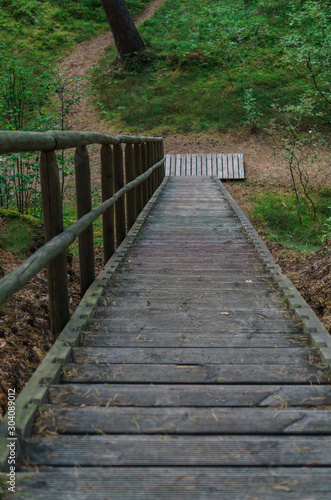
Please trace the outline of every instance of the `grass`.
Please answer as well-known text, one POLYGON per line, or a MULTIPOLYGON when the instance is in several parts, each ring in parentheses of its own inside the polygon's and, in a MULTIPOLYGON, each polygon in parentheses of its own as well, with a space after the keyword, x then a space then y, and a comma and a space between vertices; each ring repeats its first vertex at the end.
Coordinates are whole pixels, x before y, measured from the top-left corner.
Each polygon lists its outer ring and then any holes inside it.
POLYGON ((307 68, 305 51, 308 46, 320 55, 314 57, 314 67, 319 76, 322 91, 327 89, 327 18, 327 7, 317 0, 305 3, 303 7, 299 1, 289 3, 284 0, 256 0, 249 2, 241 0, 225 0, 218 2, 211 0, 170 0, 146 21, 140 31, 150 48, 134 68, 123 68, 116 58, 116 50, 108 49, 100 63, 95 69, 93 82, 97 92, 96 100, 102 116, 128 131, 149 133, 219 131, 251 125, 256 122, 260 128, 270 126, 276 118, 270 106, 274 103, 283 106, 296 103, 304 96, 309 96, 313 102, 312 115, 324 126, 327 122, 327 103, 315 89, 307 68))
POLYGON ((1 228, 0 243, 0 247, 4 248, 4 249, 13 253, 19 257, 25 257, 35 246, 40 244, 43 238, 42 234, 40 221, 33 217, 23 215, 16 211, 0 209, 0 216, 3 221, 3 227, 1 228))
MULTIPOLYGON (((100 0, 75 0, 66 2, 62 0, 16 0, 8 0, 0 3, 0 13, 1 45, 6 53, 19 55, 20 59, 26 61, 44 62, 48 66, 54 65, 54 59, 62 58, 76 44, 84 41, 109 29, 108 23, 103 9, 100 0)), ((132 16, 140 12, 151 0, 126 0, 132 16)))
POLYGON ((301 198, 300 209, 302 220, 302 226, 299 222, 296 210, 295 194, 283 189, 272 190, 267 188, 265 191, 257 193, 253 196, 253 205, 251 214, 255 223, 258 223, 269 240, 300 251, 313 251, 319 249, 325 238, 328 218, 331 214, 331 188, 315 189, 310 192, 315 202, 316 210, 316 218, 306 200, 301 198))

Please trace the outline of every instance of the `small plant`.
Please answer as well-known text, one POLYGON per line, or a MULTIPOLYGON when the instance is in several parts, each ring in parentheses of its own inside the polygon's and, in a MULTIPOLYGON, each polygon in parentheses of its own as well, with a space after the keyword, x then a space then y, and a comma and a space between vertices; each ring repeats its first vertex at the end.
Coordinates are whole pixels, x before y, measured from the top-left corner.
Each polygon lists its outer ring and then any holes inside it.
MULTIPOLYGON (((326 220, 324 224, 325 229, 322 230, 322 234, 323 234, 322 238, 323 242, 325 242, 331 240, 331 214, 326 220)), ((329 206, 328 209, 331 213, 331 206, 329 206)))
POLYGON ((247 118, 247 122, 250 124, 252 133, 253 132, 257 132, 258 129, 259 119, 261 115, 257 108, 257 100, 253 94, 253 90, 251 89, 246 89, 245 92, 245 99, 244 108, 246 112, 247 118))
MULTIPOLYGON (((62 74, 58 74, 54 80, 54 91, 56 98, 53 103, 52 109, 52 113, 55 123, 55 127, 60 129, 62 131, 71 129, 71 126, 69 118, 75 114, 80 103, 82 96, 79 83, 80 83, 81 77, 71 78, 65 78, 62 74)), ((73 174, 73 159, 72 155, 67 156, 63 149, 57 156, 57 161, 60 167, 61 181, 61 193, 63 198, 65 187, 65 182, 68 177, 72 178, 73 174)))
POLYGON ((312 114, 312 101, 308 98, 303 98, 298 105, 290 105, 282 107, 274 106, 282 122, 281 128, 282 132, 281 143, 279 147, 283 162, 289 172, 292 186, 296 199, 296 208, 297 214, 300 224, 302 224, 301 209, 301 205, 300 200, 303 195, 308 202, 315 218, 316 216, 316 210, 315 203, 311 194, 310 185, 310 171, 314 162, 319 160, 317 152, 321 144, 321 139, 318 133, 310 129, 308 132, 301 131, 304 120, 312 114))

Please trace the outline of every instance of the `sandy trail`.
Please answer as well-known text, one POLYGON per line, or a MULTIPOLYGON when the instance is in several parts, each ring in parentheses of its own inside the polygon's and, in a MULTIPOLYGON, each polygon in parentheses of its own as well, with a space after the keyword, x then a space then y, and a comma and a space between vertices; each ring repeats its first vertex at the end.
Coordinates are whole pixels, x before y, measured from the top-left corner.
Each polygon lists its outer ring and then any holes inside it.
MULTIPOLYGON (((76 50, 63 60, 59 66, 59 70, 65 78, 87 77, 93 67, 98 61, 104 49, 108 46, 114 43, 114 37, 110 31, 78 46, 76 50)), ((80 82, 80 92, 82 96, 79 108, 74 114, 69 117, 70 128, 73 130, 91 130, 112 135, 117 135, 117 132, 108 124, 96 115, 96 113, 89 104, 88 91, 88 81, 82 79, 80 82)), ((165 3, 166 0, 154 0, 140 14, 135 17, 135 23, 137 27, 145 20, 151 17, 158 8, 165 3)))
MULTIPOLYGON (((165 153, 244 153, 246 177, 254 180, 258 180, 263 184, 265 180, 279 180, 288 183, 289 173, 282 163, 278 150, 275 146, 274 136, 265 131, 261 131, 257 134, 251 134, 249 130, 243 130, 224 133, 204 134, 189 134, 185 135, 173 133, 165 135, 165 153)), ((80 45, 60 64, 59 69, 65 77, 72 78, 80 76, 86 77, 97 62, 103 50, 115 41, 110 31, 80 45)), ((71 130, 91 130, 116 136, 120 131, 100 118, 89 102, 88 91, 88 81, 83 79, 80 83, 80 92, 82 96, 79 109, 69 116, 69 122, 71 130)), ((143 12, 136 16, 135 21, 137 26, 153 15, 156 10, 164 4, 166 0, 155 0, 150 3, 143 12)), ((312 173, 313 182, 319 183, 323 179, 328 168, 328 160, 326 152, 321 152, 323 160, 312 173)), ((100 185, 99 175, 94 171, 99 171, 100 162, 97 150, 92 150, 90 154, 91 163, 94 170, 92 176, 94 185, 100 185)), ((236 195, 235 189, 232 194, 236 195)))

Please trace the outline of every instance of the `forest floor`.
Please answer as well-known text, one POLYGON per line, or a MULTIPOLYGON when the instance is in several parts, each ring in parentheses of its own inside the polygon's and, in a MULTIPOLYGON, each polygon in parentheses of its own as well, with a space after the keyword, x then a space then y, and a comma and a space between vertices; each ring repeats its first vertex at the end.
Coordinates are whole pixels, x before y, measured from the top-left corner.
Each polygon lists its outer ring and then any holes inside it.
MULTIPOLYGON (((7 302, 0 310, 0 348, 3 360, 0 369, 0 418, 6 407, 7 391, 9 387, 15 388, 17 393, 21 390, 53 343, 48 326, 48 303, 47 280, 45 272, 39 274, 25 287, 7 302)), ((165 153, 244 153, 245 171, 249 183, 237 182, 227 182, 225 186, 250 219, 252 203, 251 196, 252 190, 260 191, 264 188, 266 180, 281 184, 288 184, 288 173, 282 164, 272 135, 262 131, 253 134, 248 130, 215 135, 203 134, 169 134, 165 136, 165 153)), ((272 243, 264 238, 265 242, 285 274, 290 278, 327 328, 331 331, 331 249, 327 244, 317 252, 301 253, 289 249, 278 243, 272 243)), ((87 77, 104 49, 114 41, 111 33, 106 33, 77 47, 75 51, 61 63, 60 70, 66 77, 73 78, 78 76, 87 77)), ((79 106, 69 118, 72 130, 91 130, 116 135, 122 131, 115 130, 107 123, 99 118, 90 103, 89 96, 88 80, 83 78, 80 82, 80 92, 82 96, 79 106)), ((73 258, 68 267, 69 285, 71 292, 71 307, 73 311, 79 301, 78 259, 73 258)), ((7 274, 20 263, 20 259, 9 252, 0 249, 0 275, 7 274)), ((100 168, 98 151, 94 150, 91 154, 92 178, 93 187, 100 188, 100 168)), ((135 19, 138 25, 153 14, 156 9, 163 4, 165 0, 155 0, 135 19)), ((314 185, 319 186, 324 182, 322 172, 327 162, 326 157, 312 174, 314 185)), ((263 229, 253 221, 256 228, 261 235, 263 229)), ((102 260, 99 255, 97 268, 101 268, 102 260)), ((0 224, 7 222, 0 219, 0 224)))

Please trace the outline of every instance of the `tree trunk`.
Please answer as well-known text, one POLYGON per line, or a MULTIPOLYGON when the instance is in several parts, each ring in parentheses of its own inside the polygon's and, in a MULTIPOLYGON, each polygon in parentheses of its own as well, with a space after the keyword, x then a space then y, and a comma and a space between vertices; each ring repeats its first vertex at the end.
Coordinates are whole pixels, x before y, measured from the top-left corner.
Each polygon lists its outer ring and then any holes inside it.
POLYGON ((135 26, 127 6, 125 0, 100 0, 105 11, 111 30, 113 34, 118 51, 122 61, 127 61, 127 58, 133 59, 135 54, 139 53, 145 46, 135 26))

